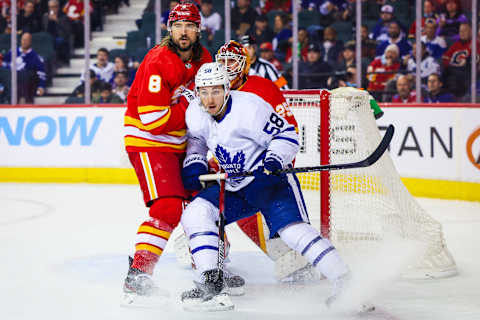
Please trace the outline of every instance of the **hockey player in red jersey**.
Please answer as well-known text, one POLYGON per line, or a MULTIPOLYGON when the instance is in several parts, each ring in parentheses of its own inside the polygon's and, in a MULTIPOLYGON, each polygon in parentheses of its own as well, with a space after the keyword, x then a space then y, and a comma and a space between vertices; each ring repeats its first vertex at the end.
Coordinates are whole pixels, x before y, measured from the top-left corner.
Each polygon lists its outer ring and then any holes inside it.
MULTIPOLYGON (((253 75, 248 75, 250 66, 249 57, 247 52, 243 45, 235 41, 231 40, 220 48, 216 56, 216 61, 226 65, 230 80, 231 89, 253 93, 259 96, 269 103, 276 112, 286 119, 289 123, 293 125, 298 133, 298 125, 293 114, 290 110, 288 104, 279 88, 272 81, 262 77, 253 75)), ((246 233, 250 239, 276 262, 276 269, 275 273, 278 279, 283 280, 301 280, 315 276, 314 271, 307 265, 308 261, 287 246, 278 238, 269 239, 269 232, 261 213, 255 215, 241 220, 237 222, 241 230, 246 233)), ((308 223, 308 217, 304 218, 308 223)))
POLYGON ((193 97, 186 87, 193 87, 194 76, 202 64, 213 60, 208 52, 199 42, 201 17, 198 8, 193 4, 178 4, 169 14, 168 23, 169 35, 163 39, 161 43, 150 50, 140 66, 128 95, 124 124, 125 128, 125 146, 131 163, 135 170, 142 191, 145 204, 149 209, 150 218, 141 224, 137 232, 134 257, 130 261, 130 265, 124 285, 125 304, 133 304, 138 296, 151 296, 158 292, 151 278, 155 266, 173 230, 178 224, 181 216, 186 193, 183 186, 180 172, 186 148, 186 135, 185 112, 189 102, 193 97))

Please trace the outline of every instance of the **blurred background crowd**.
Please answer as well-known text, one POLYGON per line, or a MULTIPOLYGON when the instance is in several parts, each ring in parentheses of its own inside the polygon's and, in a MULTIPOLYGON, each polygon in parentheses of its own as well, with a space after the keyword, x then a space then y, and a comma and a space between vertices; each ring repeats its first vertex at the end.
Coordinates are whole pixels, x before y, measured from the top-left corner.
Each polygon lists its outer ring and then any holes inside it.
MULTIPOLYGON (((355 63, 355 0, 301 0, 299 10, 298 50, 299 54, 299 89, 351 86, 365 88, 380 102, 415 102, 418 89, 424 102, 471 102, 471 45, 474 40, 480 49, 480 33, 472 34, 472 0, 424 0, 421 21, 421 48, 415 48, 415 0, 362 0, 362 58, 360 66, 355 63), (421 88, 415 88, 416 50, 421 50, 420 72, 421 76, 421 88), (362 83, 356 83, 356 74, 361 67, 362 83)), ((34 103, 35 96, 47 95, 52 85, 52 78, 60 67, 68 67, 74 50, 84 47, 83 27, 85 11, 82 0, 18 0, 17 5, 18 48, 17 52, 18 92, 20 103, 34 103)), ((252 64, 268 62, 286 81, 282 88, 292 88, 292 0, 236 0, 231 2, 231 37, 248 47, 252 64)), ((125 47, 111 50, 104 48, 95 50, 90 69, 90 79, 93 103, 124 103, 138 66, 149 49, 155 45, 155 0, 145 1, 144 13, 135 20, 136 28, 124 35, 125 47)), ((224 22, 225 0, 195 0, 202 15, 201 43, 214 55, 225 40, 224 22)), ((0 103, 10 103, 9 80, 11 21, 11 4, 9 0, 0 0, 0 48, 2 67, 0 71, 0 103)), ((129 8, 131 0, 91 0, 90 5, 91 31, 102 32, 106 15, 115 15, 120 8, 129 8)), ((83 103, 84 79, 82 75, 66 100, 67 103, 83 103)), ((169 10, 180 2, 176 0, 162 0, 162 35, 166 34, 166 24, 169 10)), ((478 70, 480 65, 478 55, 475 61, 478 70)), ((480 98, 480 80, 476 86, 480 98)))

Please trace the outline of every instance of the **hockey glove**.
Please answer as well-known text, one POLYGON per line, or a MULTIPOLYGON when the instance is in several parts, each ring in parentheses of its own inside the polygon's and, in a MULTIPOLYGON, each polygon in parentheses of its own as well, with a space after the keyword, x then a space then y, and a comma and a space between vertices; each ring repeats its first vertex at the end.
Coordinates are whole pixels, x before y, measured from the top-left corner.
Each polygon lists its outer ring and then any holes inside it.
POLYGON ((185 189, 194 191, 198 191, 202 189, 202 185, 199 179, 200 175, 208 173, 208 171, 205 165, 201 163, 196 162, 191 164, 187 166, 182 169, 182 179, 185 189))
POLYGON ((178 104, 185 112, 191 102, 195 99, 195 95, 193 91, 186 89, 185 89, 179 97, 178 100, 178 104))
POLYGON ((281 163, 277 160, 271 157, 269 157, 264 160, 264 169, 270 174, 282 169, 282 167, 281 163))
POLYGON ((261 190, 268 190, 272 189, 277 185, 283 181, 283 175, 276 175, 272 173, 282 168, 280 162, 273 158, 268 158, 264 160, 263 166, 258 167, 253 173, 254 177, 254 185, 261 190))

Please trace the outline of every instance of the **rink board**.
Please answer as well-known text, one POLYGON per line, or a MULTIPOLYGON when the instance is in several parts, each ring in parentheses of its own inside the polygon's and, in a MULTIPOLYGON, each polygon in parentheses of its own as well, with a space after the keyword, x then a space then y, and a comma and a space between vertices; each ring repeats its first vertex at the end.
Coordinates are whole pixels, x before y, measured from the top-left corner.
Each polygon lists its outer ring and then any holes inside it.
MULTIPOLYGON (((71 105, 65 106, 20 106, 0 107, 0 182, 56 182, 119 183, 136 184, 137 180, 126 155, 123 145, 123 115, 126 107, 115 105, 71 105)), ((389 124, 393 124, 397 129, 390 149, 390 155, 406 186, 413 195, 451 199, 480 200, 480 105, 423 105, 419 106, 387 104, 383 106, 386 115, 377 121, 381 130, 389 124)))

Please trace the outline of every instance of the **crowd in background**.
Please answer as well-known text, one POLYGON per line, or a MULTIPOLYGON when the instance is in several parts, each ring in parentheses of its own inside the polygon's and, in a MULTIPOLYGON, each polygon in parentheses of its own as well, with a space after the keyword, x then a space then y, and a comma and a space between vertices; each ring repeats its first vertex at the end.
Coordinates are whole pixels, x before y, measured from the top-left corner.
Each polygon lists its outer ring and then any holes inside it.
MULTIPOLYGON (((335 88, 339 86, 352 86, 366 88, 379 102, 416 102, 416 92, 420 89, 424 102, 470 102, 471 42, 475 38, 480 52, 480 33, 472 35, 470 0, 423 0, 421 24, 421 59, 420 64, 421 88, 415 88, 416 59, 415 30, 415 0, 362 0, 362 60, 359 67, 355 62, 355 0, 302 0, 300 9, 300 27, 298 32, 299 72, 299 89, 320 88, 335 88), (362 83, 356 83, 356 73, 360 67, 362 73, 362 83), (310 16, 315 19, 307 22, 310 16)), ((22 79, 30 77, 36 80, 26 97, 26 102, 31 101, 33 94, 42 95, 48 82, 49 68, 41 57, 33 57, 28 34, 41 30, 52 35, 55 47, 54 65, 68 65, 72 50, 83 45, 83 0, 27 0, 18 2, 18 29, 22 39, 17 56, 25 56, 23 67, 17 65, 17 71, 28 70, 22 79)), ((231 17, 232 38, 239 40, 247 34, 255 39, 253 54, 270 62, 287 80, 290 87, 292 83, 292 0, 236 0, 232 2, 231 17)), ((109 56, 109 51, 102 48, 97 53, 97 58, 91 67, 93 101, 98 103, 124 101, 141 58, 125 55, 109 56)), ((220 45, 224 43, 224 0, 199 0, 194 2, 199 6, 202 17, 202 43, 214 54, 220 45)), ((91 0, 92 30, 102 30, 105 14, 117 11, 120 5, 129 5, 128 1, 122 0, 107 1, 91 0)), ((10 33, 9 0, 1 1, 0 32, 10 33)), ((169 10, 180 1, 162 1, 162 29, 165 33, 169 10)), ((69 102, 82 102, 83 78, 81 85, 72 92, 69 102)), ((144 13, 154 12, 155 0, 150 0, 144 13)), ((10 52, 3 56, 3 66, 8 67, 10 52)), ((477 97, 480 97, 480 80, 477 84, 477 97)), ((140 28, 143 20, 139 17, 137 24, 140 28)), ((480 64, 477 56, 477 71, 480 64)))
MULTIPOLYGON (((34 95, 41 96, 45 94, 47 85, 51 83, 51 79, 57 68, 69 65, 73 50, 84 47, 84 20, 85 10, 83 0, 17 0, 17 34, 20 41, 18 45, 16 66, 18 77, 18 98, 20 103, 34 103, 34 95), (36 40, 40 51, 33 50, 31 44, 36 40)), ((0 57, 2 67, 9 70, 12 54, 10 48, 10 38, 12 30, 11 11, 11 0, 0 0, 0 45, 2 49, 0 57)), ((106 14, 116 13, 121 5, 129 5, 129 0, 90 0, 91 31, 102 31, 106 14)), ((9 103, 9 94, 5 88, 5 84, 9 79, 9 74, 2 73, 0 80, 0 103, 9 103)), ((109 84, 115 84, 112 79, 109 84)))

